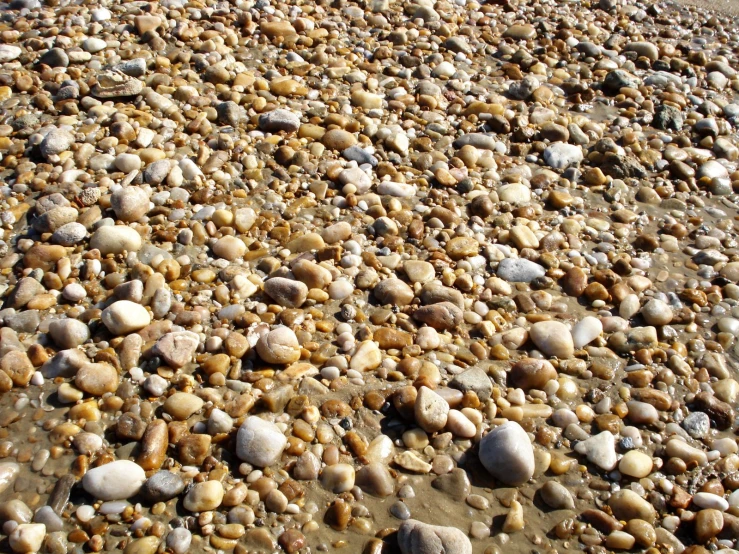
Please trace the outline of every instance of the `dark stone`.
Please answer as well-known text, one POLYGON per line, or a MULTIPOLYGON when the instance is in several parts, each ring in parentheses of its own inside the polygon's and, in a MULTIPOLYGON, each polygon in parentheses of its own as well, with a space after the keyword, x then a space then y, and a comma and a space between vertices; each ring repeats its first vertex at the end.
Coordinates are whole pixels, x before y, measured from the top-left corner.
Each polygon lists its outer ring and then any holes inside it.
POLYGON ((164 470, 156 473, 147 480, 142 487, 141 492, 147 499, 153 503, 160 502, 165 502, 179 495, 185 489, 185 483, 180 476, 169 471, 164 470))

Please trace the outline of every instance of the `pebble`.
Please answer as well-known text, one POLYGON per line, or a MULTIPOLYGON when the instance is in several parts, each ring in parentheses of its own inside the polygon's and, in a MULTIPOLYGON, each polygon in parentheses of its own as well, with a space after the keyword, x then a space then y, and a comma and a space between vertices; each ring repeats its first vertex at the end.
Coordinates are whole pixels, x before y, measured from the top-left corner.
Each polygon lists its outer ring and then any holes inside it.
POLYGON ((543 267, 529 260, 521 258, 506 258, 498 264, 497 275, 503 280, 516 283, 520 282, 524 283, 528 283, 539 277, 543 277, 546 273, 543 267))
POLYGON ((600 320, 592 316, 586 316, 575 325, 572 330, 573 345, 575 349, 579 349, 591 343, 603 333, 603 326, 600 320))
POLYGON ((8 542, 13 552, 22 553, 36 552, 40 551, 46 533, 46 529, 45 525, 37 523, 22 523, 17 526, 8 537, 8 542))
POLYGON ((618 470, 625 475, 636 478, 642 478, 647 476, 652 472, 653 464, 651 457, 644 453, 636 450, 631 450, 622 457, 618 464, 618 470))
MULTIPOLYGON (((130 186, 115 191, 110 198, 111 205, 118 219, 124 222, 132 222, 137 221, 143 217, 148 212, 149 206, 149 196, 145 190, 140 187, 130 186)), ((132 161, 130 167, 118 158, 116 160, 117 167, 126 173, 137 169, 138 158, 132 161)))
POLYGON ((565 359, 571 358, 574 353, 574 346, 572 336, 569 330, 563 323, 555 321, 542 321, 534 324, 529 331, 531 339, 534 343, 545 355, 565 359))
POLYGON ((278 326, 267 333, 260 338, 256 345, 258 354, 265 362, 273 364, 288 364, 296 362, 300 359, 300 346, 297 338, 295 334, 290 328, 283 326, 278 326))
POLYGON ((398 529, 398 544, 403 554, 443 554, 447 552, 454 552, 460 554, 472 554, 472 546, 466 535, 458 529, 451 527, 429 525, 413 519, 408 519, 401 524, 398 529))
POLYGON ((555 510, 566 509, 570 510, 575 508, 574 500, 568 489, 556 481, 547 481, 539 490, 542 499, 546 505, 555 510))
POLYGON ((102 226, 93 233, 90 239, 90 247, 99 250, 102 255, 115 254, 120 254, 124 252, 138 252, 142 247, 143 243, 141 235, 135 229, 121 225, 113 226, 102 226))
POLYGON ((3 178, 0 194, 0 488, 7 551, 122 550, 128 554, 210 549, 220 551, 382 550, 388 533, 416 518, 436 527, 415 528, 409 551, 450 552, 481 551, 659 550, 695 552, 735 547, 738 383, 732 372, 739 333, 739 263, 736 258, 737 122, 736 24, 725 6, 646 5, 602 0, 591 5, 451 2, 281 3, 185 4, 176 0, 123 10, 98 6, 80 10, 36 0, 11 0, 0 40, 3 178), (123 489, 122 497, 107 501, 87 491, 91 478, 102 488, 123 489), (568 510, 556 521, 536 510, 568 510), (94 477, 130 463, 111 479, 94 477), (462 537, 447 546, 438 533, 462 537))
POLYGON ((286 437, 275 424, 254 416, 249 416, 239 428, 236 440, 236 454, 242 460, 258 467, 267 467, 275 464, 280 458, 287 442, 286 437))
POLYGON ((185 489, 185 481, 178 475, 170 471, 164 470, 153 474, 145 481, 141 489, 141 493, 149 499, 153 504, 159 502, 165 502, 179 495, 185 489))
POLYGON ((518 486, 529 480, 534 475, 535 463, 534 452, 527 434, 519 424, 512 421, 508 421, 492 430, 481 439, 479 447, 479 457, 482 464, 489 473, 498 480, 510 486, 518 486))
POLYGON ((145 471, 138 465, 128 460, 117 460, 89 470, 82 479, 82 484, 86 492, 96 499, 107 501, 114 500, 125 500, 137 494, 141 489, 146 479, 145 471))
POLYGON ((163 407, 164 412, 173 417, 175 420, 182 421, 186 420, 194 414, 202 409, 204 402, 201 398, 193 394, 184 392, 175 392, 165 400, 163 407))
POLYGON ((617 455, 615 449, 615 437, 610 431, 602 431, 601 433, 594 435, 583 441, 578 443, 575 447, 575 451, 580 454, 586 456, 587 460, 602 469, 609 471, 615 468, 618 461, 617 455))
POLYGON ((191 512, 204 512, 214 510, 220 506, 224 495, 224 490, 222 484, 218 481, 206 481, 201 483, 195 483, 188 491, 183 500, 183 507, 191 512))
POLYGON ((428 387, 422 386, 419 390, 414 405, 414 414, 416 423, 429 434, 443 429, 447 423, 449 410, 449 406, 444 399, 428 387))
POLYGON ((117 336, 124 335, 137 331, 145 327, 151 323, 151 317, 148 311, 142 305, 126 300, 120 300, 113 303, 104 310, 101 317, 103 323, 110 333, 117 336))
POLYGON ((340 463, 325 467, 320 476, 321 484, 323 488, 336 494, 349 491, 354 487, 355 481, 355 471, 352 465, 340 463))
POLYGON ((306 300, 308 293, 308 288, 304 283, 281 277, 276 277, 264 282, 264 291, 281 306, 292 308, 299 308, 306 300))

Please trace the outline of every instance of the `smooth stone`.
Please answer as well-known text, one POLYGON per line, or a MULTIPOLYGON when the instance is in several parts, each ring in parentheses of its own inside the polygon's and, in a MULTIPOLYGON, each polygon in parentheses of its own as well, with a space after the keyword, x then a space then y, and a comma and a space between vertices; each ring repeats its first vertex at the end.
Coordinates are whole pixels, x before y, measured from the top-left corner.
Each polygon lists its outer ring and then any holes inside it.
POLYGON ((569 490, 558 482, 553 480, 551 481, 547 481, 539 490, 539 494, 546 505, 555 510, 566 509, 575 509, 575 502, 569 490))
POLYGON ((569 329, 562 323, 557 321, 540 321, 532 325, 529 331, 529 336, 538 349, 548 356, 564 359, 572 358, 574 352, 574 346, 572 336, 569 329))
POLYGON ((463 321, 463 313, 461 309, 453 303, 447 301, 420 307, 413 314, 414 319, 426 324, 439 331, 452 330, 458 327, 463 321))
POLYGON ((102 396, 106 393, 111 393, 117 390, 119 383, 119 377, 116 368, 109 364, 105 363, 86 363, 79 369, 75 378, 75 384, 77 388, 89 394, 97 397, 102 396))
POLYGON ((364 341, 359 344, 351 358, 349 365, 350 369, 361 372, 373 370, 380 366, 382 359, 382 354, 377 345, 374 341, 364 341))
POLYGON ((66 318, 68 319, 57 319, 50 322, 49 327, 49 334, 56 345, 63 349, 67 349, 74 348, 85 343, 90 337, 90 331, 87 325, 79 320, 66 318))
POLYGON ((39 523, 21 523, 13 530, 8 537, 8 543, 13 551, 20 554, 32 553, 39 552, 46 535, 46 526, 39 523))
POLYGON ((339 463, 330 466, 326 466, 321 473, 320 478, 321 484, 323 488, 335 494, 339 494, 351 490, 355 483, 355 471, 352 465, 344 463, 339 463))
POLYGON ((472 545, 465 533, 454 527, 437 526, 426 524, 416 520, 408 519, 402 523, 398 529, 398 544, 403 554, 472 554, 472 545))
MULTIPOLYGON (((455 376, 449 384, 450 387, 461 391, 464 393, 471 391, 475 393, 481 402, 485 402, 491 397, 493 390, 493 383, 490 376, 480 367, 475 366, 455 376)), ((422 328, 419 332, 424 331, 422 328)))
POLYGON ((93 234, 90 239, 90 248, 99 250, 102 255, 113 254, 120 254, 124 252, 134 252, 139 251, 142 247, 143 243, 141 235, 134 229, 130 227, 122 225, 109 226, 99 227, 93 234))
POLYGON ((414 292, 407 283, 396 278, 390 278, 379 282, 373 290, 375 296, 382 305, 390 305, 405 306, 410 304, 414 297, 414 292))
POLYGON ((69 131, 62 129, 55 128, 48 132, 42 141, 39 145, 39 150, 43 157, 46 158, 57 155, 65 151, 69 150, 75 141, 74 135, 72 135, 69 131))
POLYGON ((578 146, 561 142, 556 142, 547 147, 544 151, 542 156, 545 163, 555 169, 565 169, 573 165, 579 164, 583 159, 583 155, 582 148, 578 146))
POLYGON ((149 206, 149 195, 145 190, 140 187, 134 186, 129 186, 118 189, 112 194, 110 199, 111 205, 118 219, 124 222, 132 222, 137 221, 143 217, 148 212, 149 206))
POLYGON ((89 469, 82 479, 82 484, 85 491, 96 499, 105 501, 116 500, 125 500, 137 494, 146 480, 145 472, 140 466, 133 462, 126 460, 118 460, 104 465, 89 469))
POLYGON ((70 222, 59 227, 53 234, 51 238, 52 242, 61 246, 70 247, 74 246, 82 241, 87 235, 87 230, 82 224, 75 222, 70 222))
POLYGON ((229 261, 233 261, 244 256, 247 249, 245 243, 237 237, 229 236, 225 236, 217 240, 217 241, 212 247, 214 254, 218 257, 229 261))
POLYGON ((475 437, 477 433, 477 429, 474 423, 461 412, 457 410, 450 409, 447 416, 446 429, 456 436, 463 438, 471 438, 475 437))
POLYGON ((166 540, 166 545, 176 554, 186 554, 189 550, 192 539, 192 533, 187 529, 183 527, 179 527, 171 530, 168 534, 166 540))
POLYGON ((508 374, 508 380, 512 386, 528 391, 532 389, 544 390, 547 383, 558 378, 557 372, 549 361, 535 358, 524 358, 513 364, 508 374))
POLYGON ((628 521, 634 519, 640 519, 649 522, 653 522, 657 514, 655 508, 647 501, 631 490, 627 489, 623 489, 614 493, 609 500, 608 504, 617 519, 628 521))
POLYGON ((0 47, 0 63, 6 63, 14 60, 18 58, 22 53, 22 49, 18 46, 7 44, 2 44, 0 47))
POLYGON ((649 325, 667 325, 673 320, 673 312, 671 307, 666 303, 658 299, 653 298, 646 303, 641 309, 641 314, 645 321, 649 325))
POLYGON ((525 185, 518 183, 505 184, 498 189, 498 193, 500 201, 507 202, 516 205, 528 204, 531 200, 531 189, 525 185))
POLYGON ((433 265, 428 262, 416 260, 409 260, 403 263, 403 270, 408 278, 413 283, 419 283, 424 284, 434 279, 436 273, 433 265))
POLYGON ((529 480, 533 475, 535 467, 534 451, 527 433, 517 422, 509 421, 495 428, 482 438, 479 444, 479 457, 482 464, 490 474, 498 480, 510 486, 518 486, 529 480))
POLYGON ((275 464, 280 458, 287 442, 286 438, 279 428, 275 424, 255 416, 249 416, 239 428, 236 439, 236 455, 242 460, 258 467, 265 467, 275 464))
POLYGON ((194 394, 185 392, 175 392, 163 403, 163 411, 171 416, 176 420, 181 421, 187 420, 191 416, 202 409, 205 401, 194 394))
POLYGON ((142 305, 126 300, 120 300, 107 307, 102 313, 101 319, 105 326, 112 334, 117 336, 124 335, 137 331, 145 327, 151 323, 151 317, 148 311, 142 305))
POLYGON ((165 334, 158 340, 154 346, 154 352, 164 360, 169 367, 176 369, 180 369, 192 361, 200 342, 199 336, 195 333, 188 331, 177 331, 165 334))
POLYGON ((20 472, 20 465, 14 462, 0 462, 0 494, 9 488, 15 481, 20 472))
POLYGON ((284 326, 278 326, 273 329, 259 338, 256 347, 257 352, 262 360, 271 364, 290 364, 296 362, 300 359, 300 345, 294 331, 288 327, 284 326))
POLYGON ((202 512, 214 510, 220 506, 223 499, 224 493, 223 485, 218 481, 211 480, 193 484, 183 499, 183 507, 190 512, 202 512))
POLYGON ((447 422, 449 407, 448 403, 439 395, 428 387, 422 386, 418 391, 414 407, 414 416, 417 424, 428 433, 433 433, 444 428, 447 422))
POLYGON ((377 187, 377 193, 381 195, 387 195, 402 198, 409 198, 415 196, 417 189, 415 185, 404 183, 400 183, 389 181, 382 181, 377 187))
POLYGON ((341 151, 357 144, 357 138, 350 132, 340 129, 333 129, 326 132, 321 139, 322 144, 330 149, 341 151))
POLYGON ((163 470, 155 473, 145 481, 140 492, 152 503, 165 502, 179 495, 185 489, 185 481, 177 474, 167 470, 163 470))
POLYGON ((659 419, 659 413, 654 406, 645 402, 635 401, 627 401, 628 413, 628 419, 633 424, 641 424, 648 425, 656 423, 659 419))
POLYGON ((277 109, 260 115, 259 120, 259 126, 263 131, 270 132, 278 132, 283 131, 289 133, 297 132, 300 126, 300 118, 297 114, 285 109, 277 109))
POLYGON ((603 326, 601 322, 598 318, 591 316, 586 316, 575 325, 571 333, 572 335, 573 345, 575 349, 580 349, 589 344, 601 335, 603 330, 603 326))
POLYGON ((395 489, 395 481, 388 468, 384 463, 372 462, 367 465, 362 467, 356 472, 355 483, 361 490, 370 495, 382 498, 392 495, 395 489))
POLYGON ((644 453, 636 450, 628 451, 619 462, 618 469, 623 474, 635 478, 642 478, 646 477, 651 473, 653 465, 652 458, 644 453))
POLYGON ((415 344, 424 350, 434 350, 439 348, 441 344, 441 338, 438 332, 432 327, 423 327, 418 330, 415 341, 415 344))
POLYGON ((306 300, 308 293, 308 287, 302 282, 282 277, 274 277, 264 282, 264 292, 277 302, 280 306, 291 308, 299 308, 306 300))

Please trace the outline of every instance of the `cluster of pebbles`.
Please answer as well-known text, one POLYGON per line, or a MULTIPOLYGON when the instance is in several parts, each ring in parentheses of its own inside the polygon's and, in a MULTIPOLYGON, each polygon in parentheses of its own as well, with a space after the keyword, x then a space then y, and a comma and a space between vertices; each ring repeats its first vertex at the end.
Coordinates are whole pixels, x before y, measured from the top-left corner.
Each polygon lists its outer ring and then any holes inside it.
POLYGON ((422 554, 635 551, 696 554, 739 547, 739 460, 735 416, 739 398, 739 147, 739 31, 736 20, 700 9, 630 1, 495 0, 131 1, 12 0, 0 9, 0 548, 15 553, 344 552, 422 554))

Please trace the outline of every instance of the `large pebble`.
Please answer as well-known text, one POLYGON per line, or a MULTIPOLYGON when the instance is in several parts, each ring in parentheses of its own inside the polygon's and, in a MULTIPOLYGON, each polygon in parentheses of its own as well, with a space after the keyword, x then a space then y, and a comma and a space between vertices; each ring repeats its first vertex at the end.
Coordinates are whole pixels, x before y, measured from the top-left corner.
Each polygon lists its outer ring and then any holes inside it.
POLYGON ((615 449, 615 438, 611 432, 604 431, 578 443, 575 447, 575 451, 580 454, 585 455, 590 462, 605 470, 610 470, 614 469, 618 461, 617 455, 615 449))
POLYGON ((220 506, 224 495, 224 490, 220 481, 210 480, 193 485, 183 499, 183 507, 189 511, 194 512, 202 512, 214 510, 220 506))
POLYGON ((417 424, 428 433, 432 433, 443 429, 447 422, 449 407, 448 403, 440 396, 435 392, 427 387, 423 386, 418 391, 414 407, 414 415, 417 424))
POLYGON ((488 432, 479 443, 479 457, 481 462, 490 474, 498 480, 510 486, 518 486, 529 480, 533 475, 535 467, 534 451, 527 433, 517 422, 509 421, 488 432))
POLYGON ((112 195, 110 199, 112 207, 118 219, 124 222, 133 222, 139 220, 148 212, 149 206, 149 196, 147 192, 140 187, 133 186, 117 189, 112 195))
POLYGON ((429 525, 413 519, 408 519, 402 523, 398 529, 398 544, 403 554, 472 554, 472 546, 465 533, 456 528, 452 527, 429 525))
POLYGON ((99 250, 102 255, 113 254, 120 254, 124 252, 135 252, 140 250, 143 245, 142 237, 137 230, 127 226, 120 225, 110 226, 99 227, 93 234, 90 239, 90 248, 99 250))
POLYGON ((300 359, 300 346, 294 331, 288 327, 284 326, 279 326, 260 337, 256 346, 257 352, 263 361, 272 364, 288 364, 296 362, 300 359))
POLYGON ((531 339, 534 343, 545 355, 565 359, 571 358, 574 353, 574 346, 572 336, 569 329, 562 323, 557 321, 542 321, 534 324, 529 331, 531 339))
POLYGON ((302 282, 282 277, 275 277, 264 282, 264 291, 281 306, 292 308, 299 308, 306 300, 308 293, 308 287, 302 282))
POLYGON ((142 305, 126 300, 120 300, 112 304, 103 310, 101 318, 103 323, 112 334, 117 336, 124 335, 137 331, 149 325, 151 321, 151 317, 148 311, 142 305))
POLYGON ((20 554, 33 553, 40 551, 44 539, 46 535, 46 526, 39 523, 22 523, 15 528, 10 534, 8 538, 8 543, 13 551, 20 554))
POLYGON ((117 460, 88 470, 81 481, 85 491, 96 499, 107 501, 127 499, 137 494, 146 480, 145 472, 140 466, 133 462, 126 460, 117 460))
POLYGON ((280 458, 287 442, 286 437, 275 424, 255 416, 249 416, 239 428, 236 439, 236 454, 240 459, 258 467, 267 467, 275 464, 280 458))
POLYGON ((572 331, 573 347, 579 349, 589 344, 601 335, 603 330, 603 326, 600 320, 592 316, 586 316, 576 324, 572 331))

